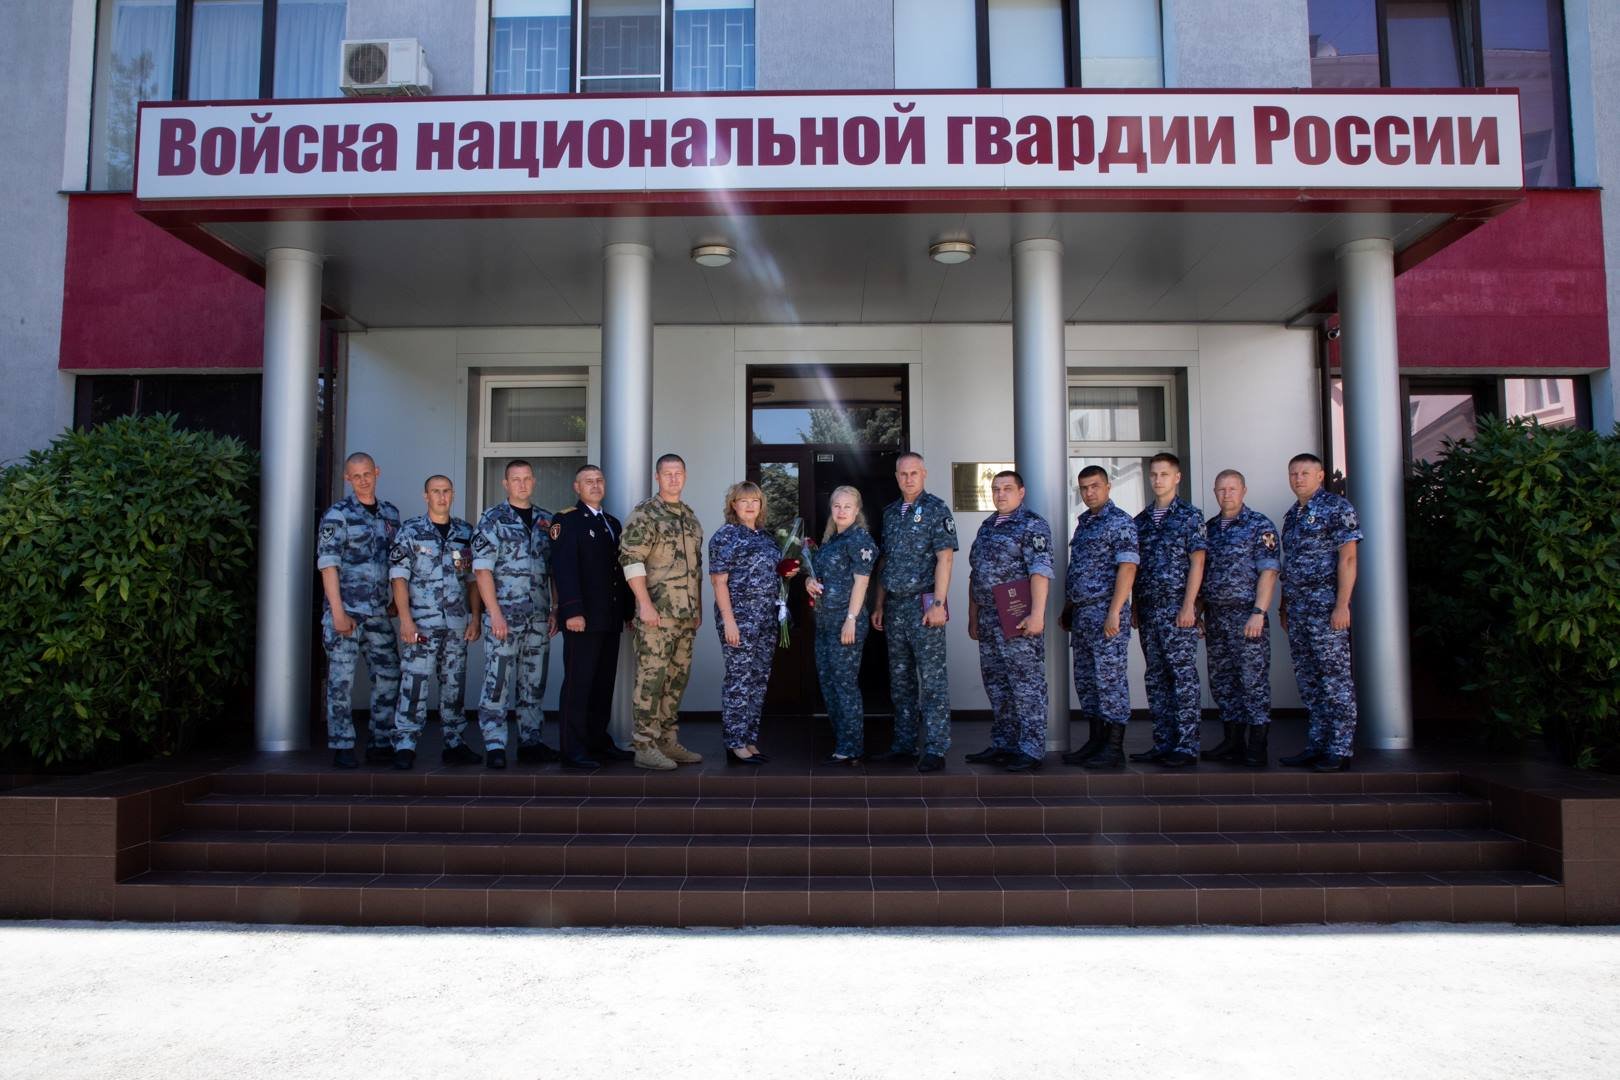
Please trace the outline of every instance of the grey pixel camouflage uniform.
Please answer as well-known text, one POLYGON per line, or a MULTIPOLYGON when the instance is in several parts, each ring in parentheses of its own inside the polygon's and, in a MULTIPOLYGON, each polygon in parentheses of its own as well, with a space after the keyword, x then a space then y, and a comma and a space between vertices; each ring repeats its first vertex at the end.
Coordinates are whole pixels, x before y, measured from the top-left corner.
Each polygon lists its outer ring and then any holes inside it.
POLYGON ((781 553, 771 538, 762 531, 729 522, 715 532, 708 544, 709 573, 727 575, 727 588, 740 639, 738 646, 727 645, 717 597, 714 606, 714 620, 720 640, 724 671, 721 700, 723 737, 727 748, 737 749, 756 744, 765 694, 778 639, 777 604, 780 580, 775 570, 781 553))
POLYGON ((887 640, 891 696, 894 707, 893 752, 944 756, 950 745, 950 715, 946 655, 947 627, 927 627, 923 622, 922 596, 933 591, 938 552, 959 550, 954 520, 946 503, 926 490, 909 506, 898 498, 884 509, 882 521, 882 555, 879 571, 885 592, 882 628, 887 640), (918 743, 919 713, 924 727, 920 747, 918 743))
POLYGON ((840 641, 857 575, 870 579, 880 550, 868 532, 857 524, 834 534, 813 552, 814 572, 824 590, 815 605, 815 650, 819 685, 828 711, 836 742, 834 753, 843 757, 861 757, 864 753, 864 708, 859 682, 859 671, 865 643, 870 629, 866 599, 854 622, 855 643, 845 646, 840 641))
POLYGON ((1039 760, 1045 755, 1048 693, 1044 668, 1044 635, 1004 637, 992 587, 1035 576, 1053 579, 1051 529, 1045 520, 1022 504, 1003 520, 994 512, 983 520, 970 550, 970 594, 977 607, 977 633, 982 677, 992 709, 991 747, 999 750, 1014 751, 1039 760))
POLYGON ((401 520, 393 504, 380 500, 369 510, 352 494, 327 509, 318 526, 316 569, 337 568, 342 605, 356 626, 348 636, 335 632, 330 606, 323 604, 322 638, 328 660, 326 711, 329 749, 353 749, 356 737, 351 708, 356 663, 363 652, 371 679, 370 744, 376 747, 389 748, 395 713, 400 673, 395 631, 389 611, 388 552, 401 520))
POLYGON ((1200 510, 1176 496, 1159 522, 1155 523, 1151 506, 1137 515, 1140 562, 1133 593, 1146 667, 1145 683, 1156 748, 1198 754, 1200 744, 1200 690, 1197 666, 1198 627, 1179 627, 1176 620, 1184 601, 1192 553, 1207 550, 1200 510))
POLYGON ((531 746, 540 743, 543 718, 542 704, 549 672, 550 640, 548 625, 551 601, 549 574, 549 512, 535 506, 532 528, 525 525, 522 517, 508 501, 485 510, 472 537, 473 569, 492 573, 496 599, 509 631, 505 642, 499 642, 491 631, 491 614, 487 609, 482 616, 485 668, 479 707, 480 728, 486 750, 507 747, 507 711, 515 705, 520 746, 531 746))
POLYGON ((1205 641, 1210 688, 1223 722, 1263 726, 1271 721, 1269 617, 1262 612, 1262 635, 1256 639, 1246 638, 1244 629, 1256 604, 1258 580, 1264 571, 1279 571, 1279 538, 1273 522, 1264 515, 1244 506, 1231 519, 1215 515, 1206 522, 1207 558, 1201 593, 1204 609, 1205 641))
POLYGON ((463 743, 467 720, 464 701, 468 649, 465 634, 469 618, 468 591, 473 582, 472 555, 473 527, 463 519, 451 517, 448 534, 443 537, 428 515, 422 515, 404 522, 391 548, 389 578, 406 581, 411 619, 425 641, 400 643, 402 679, 394 732, 395 749, 414 749, 426 718, 430 685, 436 678, 439 685, 441 718, 446 749, 463 743))
POLYGON ((676 743, 679 705, 689 678, 695 634, 701 615, 701 577, 703 570, 703 538, 701 526, 691 508, 683 502, 667 503, 656 496, 637 505, 625 522, 619 548, 619 561, 627 580, 644 575, 649 598, 660 619, 659 627, 647 627, 637 620, 633 640, 636 669, 632 697, 635 742, 638 747, 676 743))
POLYGON ((1104 630, 1119 565, 1139 563, 1139 539, 1132 518, 1110 500, 1096 511, 1081 511, 1071 538, 1065 586, 1067 603, 1072 604, 1071 626, 1075 684, 1082 717, 1096 717, 1110 724, 1126 725, 1131 717, 1127 677, 1128 647, 1131 630, 1131 600, 1127 597, 1121 609, 1118 633, 1112 639, 1105 636, 1104 630))
POLYGON ((1282 601, 1286 614, 1290 652, 1299 691, 1309 715, 1309 746, 1342 757, 1352 757, 1357 708, 1351 663, 1350 631, 1331 628, 1331 613, 1337 599, 1337 564, 1339 547, 1362 538, 1356 511, 1347 500, 1322 488, 1302 507, 1297 502, 1288 510, 1283 526, 1282 601))

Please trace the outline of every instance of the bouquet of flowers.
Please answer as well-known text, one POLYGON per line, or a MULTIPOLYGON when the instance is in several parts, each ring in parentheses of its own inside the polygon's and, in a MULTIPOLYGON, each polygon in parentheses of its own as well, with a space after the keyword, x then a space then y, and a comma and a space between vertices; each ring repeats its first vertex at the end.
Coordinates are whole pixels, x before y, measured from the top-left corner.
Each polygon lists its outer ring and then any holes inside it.
POLYGON ((781 539, 781 558, 776 566, 779 587, 778 602, 778 617, 779 625, 778 648, 789 649, 791 642, 788 603, 790 577, 800 569, 801 559, 793 553, 797 548, 802 555, 804 543, 802 518, 796 517, 790 529, 778 534, 781 539))

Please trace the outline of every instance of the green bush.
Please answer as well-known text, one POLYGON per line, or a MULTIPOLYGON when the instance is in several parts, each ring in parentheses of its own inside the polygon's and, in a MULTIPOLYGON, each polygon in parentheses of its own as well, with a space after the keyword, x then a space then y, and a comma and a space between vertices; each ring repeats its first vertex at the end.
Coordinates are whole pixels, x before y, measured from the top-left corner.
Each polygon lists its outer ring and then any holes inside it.
POLYGON ((17 747, 41 764, 181 750, 245 683, 251 658, 255 575, 256 455, 237 440, 179 429, 173 416, 119 419, 89 431, 71 431, 0 473, 0 751, 17 747))
POLYGON ((1476 438, 1456 443, 1438 461, 1417 466, 1410 483, 1408 529, 1413 627, 1417 637, 1454 661, 1460 688, 1481 690, 1489 704, 1487 719, 1494 733, 1512 740, 1540 733, 1565 760, 1586 767, 1620 768, 1620 430, 1607 436, 1584 430, 1541 428, 1530 421, 1484 421, 1476 438))

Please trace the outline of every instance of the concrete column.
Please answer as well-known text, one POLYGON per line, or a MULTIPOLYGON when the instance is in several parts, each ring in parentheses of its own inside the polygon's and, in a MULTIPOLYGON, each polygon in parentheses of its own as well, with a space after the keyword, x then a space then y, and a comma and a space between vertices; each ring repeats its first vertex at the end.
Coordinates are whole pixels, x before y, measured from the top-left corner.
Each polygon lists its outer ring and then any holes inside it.
POLYGON ((1068 751, 1070 668, 1068 635, 1060 628, 1058 616, 1063 602, 1068 533, 1067 508, 1068 463, 1066 370, 1061 285, 1062 243, 1056 239, 1036 238, 1016 242, 1012 247, 1013 297, 1014 450, 1016 466, 1026 481, 1026 505, 1047 520, 1053 532, 1053 582, 1049 589, 1046 616, 1046 674, 1048 686, 1048 750, 1068 751))
POLYGON ((1359 743, 1379 749, 1406 749, 1412 745, 1412 718, 1405 540, 1403 422, 1399 382, 1393 249, 1390 239, 1362 239, 1345 244, 1336 253, 1339 301, 1349 495, 1357 509, 1365 539, 1359 544, 1358 575, 1353 597, 1353 647, 1359 711, 1359 743))
POLYGON ((322 258, 303 248, 270 248, 266 257, 261 437, 262 457, 256 652, 255 736, 257 748, 264 751, 298 750, 308 747, 310 671, 310 583, 313 572, 315 491, 316 386, 319 352, 322 258))
MULTIPOLYGON (((653 372, 651 293, 652 247, 638 243, 610 243, 604 247, 604 285, 601 355, 601 465, 607 480, 606 509, 623 521, 634 505, 650 494, 653 453, 651 444, 653 372)), ((611 731, 622 746, 629 743, 631 724, 628 705, 633 665, 628 635, 622 644, 611 731)))

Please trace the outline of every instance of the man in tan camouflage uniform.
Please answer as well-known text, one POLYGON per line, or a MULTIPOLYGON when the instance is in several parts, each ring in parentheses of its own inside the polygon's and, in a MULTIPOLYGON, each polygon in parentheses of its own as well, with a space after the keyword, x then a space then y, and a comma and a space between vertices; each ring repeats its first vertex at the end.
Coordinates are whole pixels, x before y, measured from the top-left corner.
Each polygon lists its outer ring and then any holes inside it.
POLYGON ((681 746, 677 737, 677 711, 689 678, 695 634, 701 623, 702 529, 693 512, 680 498, 686 477, 685 462, 676 454, 664 454, 656 463, 657 495, 637 505, 626 520, 619 548, 619 560, 637 606, 633 643, 636 667, 632 700, 635 764, 645 769, 666 770, 703 761, 700 755, 681 746))

